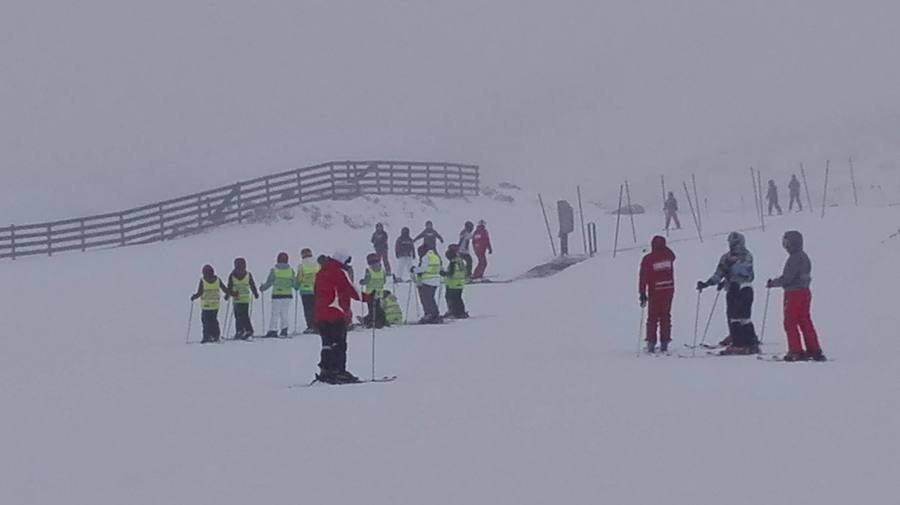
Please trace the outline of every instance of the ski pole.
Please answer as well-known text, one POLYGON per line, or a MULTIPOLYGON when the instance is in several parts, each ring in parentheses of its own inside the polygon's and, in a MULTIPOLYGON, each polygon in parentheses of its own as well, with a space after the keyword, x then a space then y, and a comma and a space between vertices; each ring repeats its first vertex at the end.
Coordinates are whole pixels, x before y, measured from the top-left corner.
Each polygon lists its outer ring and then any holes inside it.
POLYGON ((297 296, 295 296, 294 299, 294 308, 293 327, 293 331, 297 333, 298 323, 298 303, 297 296))
POLYGON ((373 382, 375 379, 376 355, 376 302, 374 297, 371 302, 371 311, 372 337, 372 349, 371 378, 373 382))
POLYGON ((262 331, 266 333, 266 317, 265 302, 265 298, 263 294, 260 298, 262 306, 262 331))
POLYGON ((767 316, 771 291, 771 288, 767 288, 766 295, 766 300, 765 304, 761 332, 760 330, 759 342, 761 345, 764 340, 766 329, 767 316))
POLYGON ((404 324, 408 324, 409 306, 413 295, 412 291, 413 289, 413 285, 412 281, 409 282, 408 297, 407 295, 406 309, 404 313, 404 324))
POLYGON ((697 340, 699 327, 699 318, 701 297, 702 291, 698 289, 695 316, 695 320, 693 337, 692 348, 692 356, 696 355, 697 340))
POLYGON ((700 345, 702 346, 704 344, 707 337, 712 317, 715 312, 716 307, 720 296, 721 291, 717 290, 713 305, 708 318, 701 341, 700 345))
POLYGON ((187 329, 186 341, 184 342, 188 345, 189 341, 191 333, 191 328, 193 319, 194 305, 195 305, 193 299, 191 302, 189 318, 187 329))
POLYGON ((223 335, 222 340, 227 339, 230 331, 231 323, 230 313, 233 306, 233 302, 226 305, 226 316, 225 331, 223 335))
POLYGON ((642 346, 644 325, 645 309, 645 305, 642 305, 641 308, 640 322, 639 326, 637 351, 636 356, 640 357, 642 346))

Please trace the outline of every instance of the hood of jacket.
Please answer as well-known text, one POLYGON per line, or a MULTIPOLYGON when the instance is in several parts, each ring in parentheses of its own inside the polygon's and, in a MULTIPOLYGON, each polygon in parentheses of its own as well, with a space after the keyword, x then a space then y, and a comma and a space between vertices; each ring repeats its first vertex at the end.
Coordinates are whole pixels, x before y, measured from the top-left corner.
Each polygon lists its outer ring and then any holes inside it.
POLYGON ((793 230, 785 232, 783 239, 783 243, 785 248, 788 252, 792 254, 798 252, 803 251, 803 237, 800 231, 793 230))
POLYGON ((661 251, 667 247, 666 239, 662 236, 654 236, 651 242, 651 251, 656 252, 661 251))
POLYGON ((746 246, 746 240, 744 235, 739 232, 732 232, 728 235, 728 239, 729 250, 734 253, 745 252, 747 251, 746 246))

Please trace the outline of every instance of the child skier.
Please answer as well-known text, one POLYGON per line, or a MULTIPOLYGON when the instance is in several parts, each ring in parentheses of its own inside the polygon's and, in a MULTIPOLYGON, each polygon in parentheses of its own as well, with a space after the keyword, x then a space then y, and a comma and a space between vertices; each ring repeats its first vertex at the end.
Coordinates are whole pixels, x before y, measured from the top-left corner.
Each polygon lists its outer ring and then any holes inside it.
POLYGON ((467 274, 466 265, 457 248, 456 245, 451 245, 447 250, 445 255, 449 262, 447 270, 440 273, 444 278, 446 290, 445 296, 448 310, 444 317, 448 318, 465 319, 469 317, 462 297, 463 289, 467 280, 467 274))
POLYGON ((277 255, 276 265, 270 271, 266 281, 259 289, 264 292, 272 287, 271 304, 271 317, 269 330, 264 337, 268 338, 278 337, 280 332, 280 337, 288 337, 289 319, 294 292, 298 288, 294 270, 288 265, 289 257, 286 252, 282 252, 277 255))
POLYGON ((386 281, 386 272, 382 270, 380 255, 375 253, 367 255, 367 268, 363 278, 359 281, 364 287, 363 291, 367 296, 369 310, 368 314, 363 320, 366 327, 370 328, 374 325, 377 328, 383 328, 385 320, 385 315, 382 305, 382 301, 383 293, 386 281))
POLYGON ((716 285, 720 290, 727 287, 726 302, 726 311, 729 322, 731 344, 719 354, 723 355, 746 354, 759 354, 759 342, 752 321, 752 306, 754 294, 752 286, 754 275, 752 254, 746 248, 744 236, 738 232, 731 232, 728 236, 729 251, 722 256, 713 275, 706 281, 698 281, 697 288, 701 292, 704 288, 716 285))
POLYGON ((671 222, 674 221, 677 230, 681 229, 680 222, 678 216, 678 202, 673 192, 669 192, 664 204, 665 222, 665 229, 669 231, 671 222))
POLYGON ((437 290, 441 284, 441 259, 433 249, 424 244, 419 247, 418 252, 420 257, 418 266, 413 269, 416 276, 418 293, 423 307, 424 316, 418 323, 425 324, 434 324, 442 322, 435 297, 437 290))
POLYGON ((234 268, 229 277, 227 288, 229 292, 235 293, 235 297, 233 303, 233 309, 236 333, 233 339, 240 340, 245 340, 254 335, 254 330, 250 318, 249 311, 251 300, 251 293, 254 298, 259 299, 259 293, 252 274, 247 271, 246 262, 245 258, 236 258, 234 261, 234 268))
POLYGON ((416 249, 414 240, 410 235, 410 231, 408 227, 402 228, 400 236, 395 240, 395 254, 397 259, 398 267, 394 277, 395 282, 406 282, 410 273, 412 267, 416 249))
POLYGON ((806 360, 825 361, 826 357, 822 352, 815 329, 810 316, 811 294, 809 287, 811 282, 811 260, 803 249, 803 235, 797 231, 788 231, 784 234, 782 243, 784 248, 789 254, 780 277, 768 280, 766 288, 782 287, 784 291, 784 326, 788 342, 788 352, 784 357, 784 361, 802 361, 806 360), (800 337, 801 331, 806 348, 804 352, 800 337))
POLYGON ((303 308, 306 325, 305 334, 312 334, 317 333, 314 311, 315 311, 315 302, 314 285, 316 276, 320 269, 320 265, 309 248, 305 248, 301 250, 301 262, 298 266, 297 271, 297 284, 299 293, 303 308))
POLYGON ((474 280, 479 280, 483 278, 487 265, 487 261, 486 254, 493 254, 489 232, 486 228, 486 221, 480 220, 473 234, 472 243, 478 262, 471 277, 474 280))
POLYGON ((382 223, 377 223, 375 231, 371 238, 371 242, 375 251, 383 265, 384 270, 387 275, 391 275, 391 266, 389 260, 389 256, 388 252, 389 248, 389 241, 387 232, 385 231, 382 223))
POLYGON ((227 289, 225 285, 215 273, 213 267, 205 264, 202 268, 202 277, 198 286, 197 292, 191 296, 191 302, 201 298, 202 343, 218 342, 220 338, 221 334, 218 318, 218 314, 221 303, 220 290, 225 294, 225 300, 227 301, 232 293, 227 289))
POLYGON ((402 310, 396 297, 390 291, 386 290, 382 299, 386 325, 391 326, 401 325, 404 322, 402 310))
POLYGON ((470 221, 466 221, 463 228, 459 234, 458 250, 457 254, 465 263, 467 277, 471 277, 473 270, 473 259, 471 253, 471 245, 474 235, 474 224, 470 221))
POLYGON ((639 276, 639 301, 642 308, 649 304, 646 331, 647 353, 655 352, 657 337, 657 326, 659 333, 660 352, 666 353, 671 339, 671 310, 674 293, 674 268, 675 254, 667 247, 665 238, 661 236, 654 236, 651 242, 651 252, 643 257, 640 267, 639 276))
POLYGON ((438 239, 443 244, 445 239, 434 229, 432 221, 428 221, 426 221, 424 230, 414 238, 414 241, 422 240, 424 245, 432 249, 436 249, 438 239))
POLYGON ((319 365, 320 371, 315 380, 330 384, 338 384, 359 382, 358 378, 346 370, 347 350, 347 320, 352 318, 351 299, 359 300, 360 296, 348 278, 345 268, 350 261, 350 256, 342 251, 337 251, 323 261, 322 268, 316 277, 315 288, 315 316, 322 342, 322 347, 319 365))

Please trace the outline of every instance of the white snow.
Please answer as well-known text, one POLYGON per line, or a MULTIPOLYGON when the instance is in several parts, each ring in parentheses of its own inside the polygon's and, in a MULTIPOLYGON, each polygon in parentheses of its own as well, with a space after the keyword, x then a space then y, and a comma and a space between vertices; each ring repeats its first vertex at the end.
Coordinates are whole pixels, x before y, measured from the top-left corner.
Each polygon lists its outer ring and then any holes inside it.
MULTIPOLYGON (((588 218, 599 223, 602 254, 550 278, 469 287, 464 294, 473 318, 440 326, 392 328, 377 332, 377 374, 399 374, 396 383, 288 389, 313 377, 320 349, 316 337, 215 345, 184 345, 189 303, 202 264, 211 262, 224 277, 234 256, 244 255, 257 278, 263 277, 278 251, 313 247, 316 253, 348 248, 359 270, 374 221, 385 221, 392 240, 400 226, 409 225, 415 234, 429 217, 446 238, 455 236, 463 219, 487 219, 496 247, 489 271, 506 279, 549 257, 540 210, 526 191, 514 203, 435 200, 435 209, 399 198, 322 204, 323 213, 336 216, 329 230, 311 224, 306 214, 271 225, 235 226, 187 239, 139 247, 0 262, 7 288, 0 297, 4 338, 0 339, 0 504, 133 504, 362 503, 371 504, 548 503, 797 504, 892 503, 900 460, 896 320, 893 279, 900 240, 879 244, 897 226, 896 213, 882 208, 832 208, 824 221, 812 214, 792 214, 770 220, 766 232, 747 232, 757 269, 755 322, 761 324, 765 277, 777 275, 784 259, 779 236, 786 229, 802 230, 814 264, 813 317, 831 363, 774 364, 746 357, 681 359, 637 356, 639 314, 636 280, 640 249, 609 255, 614 219, 589 205, 588 218), (345 226, 342 214, 368 225, 358 230, 345 226)), ((673 234, 677 288, 674 316, 676 349, 692 339, 696 280, 709 276, 725 246, 722 235, 700 244, 688 228, 673 234)), ((371 333, 353 332, 350 339, 349 369, 364 377, 370 375, 371 333)), ((765 352, 784 353, 779 291, 771 292, 765 352)), ((707 235, 753 224, 751 213, 714 213, 705 220, 707 235)), ((637 216, 638 235, 644 244, 660 226, 660 214, 637 216)), ((715 314, 709 340, 723 336, 724 314, 715 314)), ((704 292, 701 319, 707 314, 714 293, 704 292)), ((627 219, 622 244, 632 247, 627 219)), ((195 312, 193 341, 199 338, 199 315, 195 312)), ((580 237, 573 236, 573 249, 580 252, 580 237)), ((259 304, 253 319, 260 332, 259 304)), ((397 291, 404 306, 407 290, 397 291)))

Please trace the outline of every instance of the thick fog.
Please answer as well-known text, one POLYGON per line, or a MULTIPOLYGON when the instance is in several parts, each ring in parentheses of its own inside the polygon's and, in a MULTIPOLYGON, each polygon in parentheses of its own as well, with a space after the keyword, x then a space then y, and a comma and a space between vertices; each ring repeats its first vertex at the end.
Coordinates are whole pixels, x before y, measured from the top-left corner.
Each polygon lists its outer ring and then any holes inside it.
POLYGON ((366 158, 442 160, 480 163, 489 179, 510 179, 530 187, 617 183, 622 177, 689 169, 731 167, 744 177, 747 164, 772 162, 772 151, 797 156, 827 156, 808 146, 840 153, 899 141, 900 69, 898 65, 900 4, 895 1, 778 0, 753 2, 716 0, 510 1, 196 1, 192 0, 43 2, 4 0, 0 11, 0 219, 13 223, 118 209, 280 170, 329 160, 366 158))

